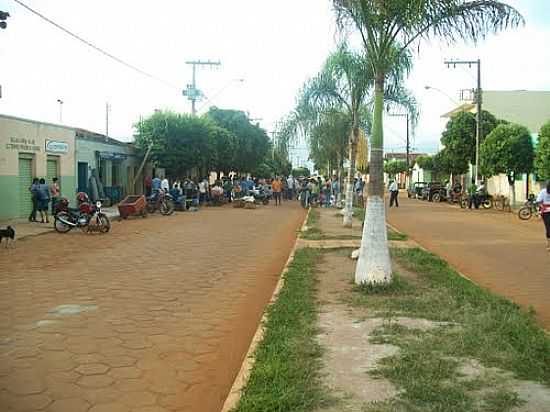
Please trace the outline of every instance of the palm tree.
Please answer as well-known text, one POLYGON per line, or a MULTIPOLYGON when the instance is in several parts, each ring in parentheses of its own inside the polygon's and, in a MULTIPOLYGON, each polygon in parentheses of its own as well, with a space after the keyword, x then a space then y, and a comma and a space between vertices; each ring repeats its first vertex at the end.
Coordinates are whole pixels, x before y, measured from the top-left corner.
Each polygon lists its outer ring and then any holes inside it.
MULTIPOLYGON (((351 228, 353 211, 353 181, 356 171, 357 148, 360 134, 360 128, 364 129, 367 135, 370 135, 372 122, 370 93, 374 84, 373 66, 368 55, 364 53, 359 53, 349 50, 344 43, 334 53, 329 56, 319 74, 307 83, 301 92, 298 112, 310 113, 321 113, 331 109, 346 110, 351 120, 351 131, 349 141, 349 164, 346 185, 345 206, 343 210, 343 225, 351 228)), ((403 75, 411 69, 410 56, 405 52, 389 74, 392 81, 392 88, 388 88, 386 98, 387 102, 405 105, 410 110, 415 113, 416 109, 414 99, 402 86, 403 75)))
POLYGON ((499 1, 493 0, 333 0, 339 26, 344 29, 350 26, 355 27, 359 33, 365 50, 368 55, 374 77, 374 115, 371 142, 370 177, 368 189, 369 195, 361 249, 355 275, 355 283, 385 283, 391 281, 392 276, 385 221, 383 175, 383 119, 384 95, 387 89, 388 74, 395 69, 396 64, 409 49, 417 46, 421 40, 433 37, 439 37, 451 43, 461 39, 476 41, 483 38, 490 33, 517 26, 523 23, 523 18, 515 9, 499 1))

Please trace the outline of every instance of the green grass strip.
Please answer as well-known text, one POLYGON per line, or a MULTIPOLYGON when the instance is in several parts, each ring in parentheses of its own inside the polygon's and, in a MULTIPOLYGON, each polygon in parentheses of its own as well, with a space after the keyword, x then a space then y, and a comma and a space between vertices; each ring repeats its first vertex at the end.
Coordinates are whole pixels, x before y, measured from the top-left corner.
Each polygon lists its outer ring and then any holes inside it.
POLYGON ((263 339, 256 349, 255 356, 256 360, 249 380, 238 405, 234 411, 243 412, 279 412, 300 412, 311 411, 322 405, 325 398, 320 376, 321 360, 321 349, 315 338, 318 332, 316 324, 317 315, 315 266, 320 257, 320 251, 313 249, 299 249, 285 276, 285 283, 275 303, 269 307, 265 333, 263 339))

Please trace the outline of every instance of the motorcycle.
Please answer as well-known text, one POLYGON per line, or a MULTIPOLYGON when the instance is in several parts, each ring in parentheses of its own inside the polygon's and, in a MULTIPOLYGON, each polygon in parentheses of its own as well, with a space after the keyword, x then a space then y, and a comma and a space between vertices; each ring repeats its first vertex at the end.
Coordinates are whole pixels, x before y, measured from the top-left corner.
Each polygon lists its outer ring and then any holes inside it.
POLYGON ((257 204, 261 204, 265 205, 269 204, 269 197, 263 189, 260 188, 250 189, 250 196, 254 196, 254 202, 257 204))
MULTIPOLYGON (((493 208, 493 197, 490 195, 486 193, 476 193, 474 196, 477 198, 474 203, 478 202, 477 203, 477 204, 485 209, 489 209, 493 208)), ((467 208, 469 205, 469 201, 470 197, 469 195, 465 195, 461 197, 460 202, 461 208, 467 208)))
POLYGON ((518 217, 522 220, 528 220, 534 215, 539 218, 541 215, 539 204, 537 203, 534 195, 530 194, 527 201, 523 204, 525 205, 519 209, 518 213, 518 217))
POLYGON ((78 208, 71 208, 67 206, 57 212, 55 216, 54 225, 55 230, 59 233, 66 233, 76 227, 80 228, 84 232, 88 233, 96 231, 96 232, 105 233, 109 232, 111 226, 108 217, 101 210, 102 205, 101 201, 97 201, 95 205, 88 203, 81 203, 78 208))
POLYGON ((155 213, 155 211, 159 210, 161 214, 166 216, 173 214, 175 208, 175 204, 174 200, 171 195, 162 190, 159 190, 147 198, 147 209, 149 213, 155 213))

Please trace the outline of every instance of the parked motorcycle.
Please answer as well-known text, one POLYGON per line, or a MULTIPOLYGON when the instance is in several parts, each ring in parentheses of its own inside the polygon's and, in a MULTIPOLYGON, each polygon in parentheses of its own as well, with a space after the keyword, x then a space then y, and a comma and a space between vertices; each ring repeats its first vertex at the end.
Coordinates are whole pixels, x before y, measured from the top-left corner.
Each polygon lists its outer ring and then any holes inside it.
POLYGON ((254 188, 249 191, 251 196, 253 196, 256 204, 261 204, 265 205, 269 204, 269 197, 263 189, 259 188, 254 188))
MULTIPOLYGON (((477 197, 476 202, 477 200, 477 204, 485 209, 489 209, 493 208, 493 196, 486 193, 477 193, 475 196, 477 197)), ((460 202, 461 208, 466 208, 469 206, 469 202, 470 196, 468 195, 464 195, 463 197, 462 195, 460 202)))
POLYGON ((101 201, 97 201, 95 205, 88 203, 81 203, 78 208, 73 208, 67 207, 62 210, 59 210, 55 216, 54 225, 55 230, 59 233, 66 233, 77 227, 86 233, 95 232, 105 233, 109 232, 111 226, 108 217, 101 210, 102 205, 101 201))
POLYGON ((541 215, 539 204, 537 203, 534 195, 530 194, 527 201, 523 204, 525 205, 519 209, 518 213, 518 217, 522 220, 529 220, 534 215, 539 218, 541 215))
POLYGON ((155 213, 158 209, 162 215, 170 215, 174 212, 175 208, 175 204, 174 200, 171 195, 167 193, 162 190, 159 190, 147 198, 147 209, 149 213, 155 213))

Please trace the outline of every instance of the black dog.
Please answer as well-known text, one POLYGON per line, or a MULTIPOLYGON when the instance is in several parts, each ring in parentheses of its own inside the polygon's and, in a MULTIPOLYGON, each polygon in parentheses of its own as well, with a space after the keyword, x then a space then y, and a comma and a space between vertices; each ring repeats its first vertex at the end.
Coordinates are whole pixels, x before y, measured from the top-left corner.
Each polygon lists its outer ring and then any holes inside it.
POLYGON ((7 228, 2 230, 0 230, 0 245, 1 243, 3 238, 6 238, 6 248, 7 248, 10 242, 10 238, 13 243, 15 240, 15 231, 11 226, 7 226, 7 228))

